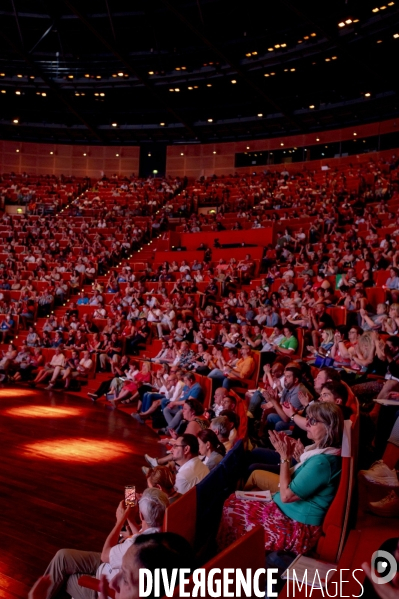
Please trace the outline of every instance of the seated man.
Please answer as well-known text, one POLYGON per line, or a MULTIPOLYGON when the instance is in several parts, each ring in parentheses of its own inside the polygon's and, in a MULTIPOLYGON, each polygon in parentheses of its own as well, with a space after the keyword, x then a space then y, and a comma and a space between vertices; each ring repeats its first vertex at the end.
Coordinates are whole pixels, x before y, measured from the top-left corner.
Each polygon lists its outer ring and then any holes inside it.
POLYGON ((45 576, 50 576, 51 582, 47 599, 52 599, 58 596, 64 590, 75 599, 95 599, 96 595, 95 591, 80 587, 78 583, 79 576, 83 574, 95 575, 98 579, 103 575, 109 580, 119 573, 122 566, 122 558, 139 536, 161 532, 165 511, 169 504, 166 494, 156 488, 147 488, 136 506, 126 508, 123 500, 119 505, 116 512, 116 524, 108 536, 103 547, 102 553, 69 549, 62 549, 57 552, 45 571, 45 576), (123 542, 118 544, 122 528, 127 521, 128 529, 131 534, 123 542), (140 520, 140 528, 135 521, 135 517, 138 513, 140 520))
POLYGON ((199 459, 199 443, 196 436, 189 434, 185 434, 177 438, 176 442, 172 447, 172 454, 173 460, 179 467, 176 477, 175 488, 178 493, 184 494, 209 474, 209 470, 205 464, 199 459))

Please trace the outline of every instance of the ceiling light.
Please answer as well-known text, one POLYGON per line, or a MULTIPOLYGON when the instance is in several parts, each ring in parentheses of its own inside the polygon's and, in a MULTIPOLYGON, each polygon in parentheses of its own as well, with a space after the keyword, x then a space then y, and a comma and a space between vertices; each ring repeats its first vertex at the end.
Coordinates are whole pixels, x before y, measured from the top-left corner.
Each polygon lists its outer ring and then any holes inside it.
POLYGON ((68 79, 72 79, 75 77, 72 75, 68 75, 68 77, 67 75, 68 79))
POLYGON ((75 91, 75 96, 80 96, 80 93, 76 92, 75 91))
POLYGON ((321 140, 318 138, 316 138, 316 141, 319 142, 321 140))
POLYGON ((175 67, 176 72, 177 71, 180 71, 180 67, 175 67))
POLYGON ((181 69, 182 70, 186 70, 186 66, 182 66, 181 69))
POLYGON ((216 154, 218 152, 214 151, 213 150, 213 154, 216 154))
POLYGON ((170 93, 171 92, 174 92, 174 89, 173 88, 169 88, 170 93))
POLYGON ((1 93, 5 94, 6 92, 6 90, 1 90, 1 93))
POLYGON ((5 73, 0 73, 0 77, 5 77, 5 73))
POLYGON ((90 74, 85 74, 84 77, 86 78, 90 78, 90 74))
POLYGON ((212 84, 208 83, 207 86, 208 87, 212 87, 212 84))
POLYGON ((85 153, 83 153, 83 156, 87 156, 87 154, 85 153))
POLYGON ((101 92, 103 93, 100 93, 100 96, 103 97, 105 96, 105 93, 101 92))
POLYGON ((97 74, 96 79, 101 79, 101 77, 102 76, 98 75, 97 74))
POLYGON ((123 77, 124 75, 124 73, 123 72, 119 72, 116 74, 120 77, 123 77))
POLYGON ((352 134, 355 136, 357 136, 357 133, 355 132, 352 134))
POLYGON ((311 33, 310 36, 312 37, 316 37, 317 34, 315 33, 311 33))
POLYGON ((50 155, 53 155, 55 153, 52 151, 50 151, 50 155))
POLYGON ((19 123, 19 119, 18 118, 14 118, 16 119, 12 119, 14 120, 12 121, 14 124, 18 124, 19 123))
POLYGON ((310 104, 309 109, 314 109, 315 107, 315 105, 311 105, 310 104))
POLYGON ((209 123, 213 122, 213 120, 214 119, 210 118, 208 120, 209 123))
POLYGON ((279 144, 282 146, 284 146, 284 143, 282 142, 279 144))
POLYGON ((295 68, 291 68, 290 70, 291 72, 295 72, 296 69, 295 68))
POLYGON ((256 51, 252 52, 252 55, 256 56, 258 53, 259 52, 256 51))
POLYGON ((42 92, 41 94, 44 98, 45 96, 46 98, 47 94, 46 92, 42 92))
POLYGON ((193 90, 193 88, 194 87, 190 86, 189 85, 188 90, 193 90))
POLYGON ((153 71, 149 71, 148 74, 150 75, 154 75, 154 72, 153 71))
POLYGON ((182 152, 179 154, 182 156, 185 154, 182 152))
POLYGON ((16 153, 19 153, 21 151, 18 149, 16 149, 16 153))
POLYGON ((270 75, 267 73, 264 74, 265 77, 269 77, 270 75))
POLYGON ((118 126, 117 123, 112 123, 113 128, 114 127, 117 127, 118 126))
POLYGON ((303 42, 304 41, 300 40, 299 39, 298 44, 302 44, 303 42))
POLYGON ((271 72, 270 75, 273 76, 275 75, 275 72, 271 72))
POLYGON ((118 157, 119 157, 119 153, 116 153, 115 156, 118 157))
POLYGON ((24 76, 21 74, 17 74, 18 79, 19 78, 22 78, 24 76))
POLYGON ((364 94, 366 98, 367 97, 370 97, 371 95, 372 94, 368 92, 364 94))
POLYGON ((148 157, 151 157, 151 153, 148 153, 148 157))
POLYGON ((359 19, 355 19, 354 18, 353 23, 358 23, 359 21, 359 19))
POLYGON ((397 33, 392 36, 396 39, 399 38, 399 34, 397 33))
POLYGON ((269 52, 273 52, 274 50, 275 49, 271 47, 269 48, 268 49, 269 52))
POLYGON ((258 113, 257 115, 259 118, 263 117, 263 114, 262 113, 258 113))
POLYGON ((332 60, 336 60, 337 58, 337 56, 333 56, 332 59, 332 60))
POLYGON ((390 2, 389 1, 388 6, 393 6, 395 4, 392 0, 392 2, 390 2))
MULTIPOLYGON (((382 40, 379 40, 375 43, 379 44, 382 43, 382 40)), ((395 36, 394 35, 394 37, 395 37, 395 36)), ((398 35, 398 37, 399 37, 399 36, 398 35)))
POLYGON ((245 148, 248 150, 251 148, 248 146, 245 148))
POLYGON ((15 94, 17 95, 21 95, 21 91, 16 91, 15 94))
POLYGON ((233 84, 236 84, 238 82, 235 80, 231 80, 232 85, 233 84))
POLYGON ((246 56, 247 57, 251 57, 251 53, 246 53, 245 57, 246 56))
POLYGON ((274 47, 276 48, 274 49, 279 49, 280 47, 279 43, 278 45, 277 43, 274 47))
POLYGON ((379 10, 379 8, 376 8, 372 9, 373 14, 374 13, 377 13, 379 10))
POLYGON ((112 77, 115 78, 117 77, 117 74, 112 74, 112 77))
POLYGON ((305 40, 309 40, 309 36, 304 36, 303 40, 304 39, 305 40))
POLYGON ((281 44, 281 48, 285 48, 287 45, 288 44, 285 43, 281 44))
POLYGON ((326 63, 327 62, 331 61, 331 59, 329 58, 325 58, 326 63))
POLYGON ((99 93, 94 93, 95 96, 99 96, 99 93))
POLYGON ((352 19, 348 19, 344 22, 348 25, 352 23, 352 19))
POLYGON ((388 7, 384 5, 385 6, 381 6, 380 9, 380 10, 384 10, 388 7))
POLYGON ((174 91, 176 92, 180 92, 180 89, 179 88, 175 88, 174 91))
POLYGON ((165 126, 165 124, 166 123, 162 122, 161 121, 160 126, 165 126))

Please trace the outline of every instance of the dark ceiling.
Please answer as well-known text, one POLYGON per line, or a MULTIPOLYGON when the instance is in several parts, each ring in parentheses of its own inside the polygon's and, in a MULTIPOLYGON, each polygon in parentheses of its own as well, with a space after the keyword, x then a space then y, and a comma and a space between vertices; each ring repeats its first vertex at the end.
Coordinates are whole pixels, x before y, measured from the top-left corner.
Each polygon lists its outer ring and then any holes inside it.
POLYGON ((0 4, 0 137, 4 139, 93 144, 134 144, 150 141, 171 143, 232 141, 322 130, 396 117, 399 113, 397 68, 399 61, 399 2, 356 0, 274 0, 247 0, 243 2, 223 0, 4 0, 0 4))

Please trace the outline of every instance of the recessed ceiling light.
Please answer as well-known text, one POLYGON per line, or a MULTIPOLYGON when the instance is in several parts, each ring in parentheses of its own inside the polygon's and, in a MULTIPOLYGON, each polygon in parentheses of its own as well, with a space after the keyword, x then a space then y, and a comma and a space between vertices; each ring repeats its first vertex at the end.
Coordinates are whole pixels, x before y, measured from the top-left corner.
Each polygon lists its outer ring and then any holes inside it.
POLYGON ((5 73, 0 73, 0 77, 5 77, 5 73))
POLYGON ((337 56, 333 56, 332 59, 332 60, 336 60, 337 58, 337 56))
POLYGON ((180 71, 180 67, 175 67, 176 72, 177 71, 180 71))
POLYGON ((238 82, 235 80, 231 80, 232 85, 233 84, 236 84, 238 82))
POLYGON ((399 38, 399 34, 397 33, 392 36, 396 39, 399 38))
POLYGON ((245 148, 248 150, 251 148, 248 146, 245 148))
POLYGON ((21 74, 17 74, 18 79, 19 78, 22 78, 24 76, 21 74))
POLYGON ((258 53, 259 52, 256 51, 252 52, 252 55, 256 56, 258 53))
POLYGON ((102 76, 98 75, 97 74, 96 79, 101 79, 101 77, 102 76))
POLYGON ((180 92, 180 89, 179 88, 175 88, 174 91, 176 92, 180 92))
POLYGON ((218 152, 214 151, 213 150, 213 154, 216 154, 218 152))
POLYGON ((124 73, 123 72, 119 72, 116 74, 120 77, 123 77, 124 75, 124 73))
POLYGON ((251 53, 246 53, 245 57, 246 56, 247 57, 251 57, 251 53))
POLYGON ((310 36, 312 37, 314 37, 318 34, 315 33, 311 33, 310 36))
POLYGON ((270 75, 273 76, 275 75, 275 72, 271 72, 270 75))
POLYGON ((90 74, 85 74, 84 77, 86 78, 90 78, 90 74))
POLYGON ((162 122, 161 121, 160 126, 165 126, 165 124, 166 123, 162 122))
POLYGON ((357 136, 357 133, 355 132, 352 134, 355 136, 357 136))
POLYGON ((16 153, 19 153, 21 151, 18 149, 16 149, 16 153))
POLYGON ((291 72, 295 72, 296 69, 295 68, 291 68, 290 70, 291 72))
POLYGON ((114 127, 117 127, 117 123, 112 123, 113 128, 114 127))
POLYGON ((303 40, 304 39, 305 40, 309 40, 309 36, 304 36, 303 40))
POLYGON ((271 47, 269 48, 268 49, 269 52, 273 52, 274 50, 275 49, 271 47))
POLYGON ((75 77, 71 74, 69 75, 68 76, 69 79, 73 79, 75 77))
POLYGON ((379 8, 376 8, 372 9, 372 12, 375 13, 379 12, 379 8))
POLYGON ((318 138, 316 138, 316 141, 319 142, 321 140, 318 138))
POLYGON ((52 151, 50 151, 50 155, 53 155, 55 153, 52 151))
POLYGON ((354 18, 353 23, 358 23, 359 21, 359 19, 355 19, 354 18))
POLYGON ((265 77, 269 77, 270 75, 267 73, 264 74, 265 77))
POLYGON ((325 58, 326 63, 327 62, 331 61, 331 59, 329 58, 325 58))
POLYGON ((372 94, 368 92, 364 94, 366 98, 367 97, 370 97, 371 95, 372 94))
POLYGON ((105 93, 100 93, 100 96, 103 97, 105 96, 105 93))
POLYGON ((213 120, 214 119, 210 118, 209 117, 208 122, 212 123, 210 122, 213 122, 213 120))
POLYGON ((212 87, 212 84, 208 83, 207 86, 208 87, 212 87))
POLYGON ((279 144, 282 146, 284 146, 284 143, 282 142, 279 144))
POLYGON ((182 70, 186 70, 186 66, 182 66, 181 69, 182 70))
POLYGON ((278 45, 277 43, 274 47, 276 48, 274 49, 279 49, 280 47, 279 43, 278 45))
POLYGON ((5 94, 6 92, 6 90, 1 90, 1 93, 5 94))
POLYGON ((185 154, 182 152, 179 154, 182 156, 185 154))
POLYGON ((380 9, 380 10, 384 10, 388 7, 384 5, 385 6, 381 6, 380 9))
POLYGON ((119 153, 116 153, 115 156, 118 157, 119 157, 119 153))
POLYGON ((148 74, 150 75, 154 75, 154 72, 153 71, 149 71, 148 74))
POLYGON ((83 156, 87 156, 87 154, 85 153, 83 153, 83 156))
POLYGON ((256 115, 260 118, 263 117, 263 113, 259 113, 256 115))
POLYGON ((16 91, 15 94, 17 95, 21 95, 21 91, 16 91))
POLYGON ((309 107, 310 109, 314 109, 315 107, 315 105, 310 105, 309 107))
POLYGON ((45 96, 46 98, 47 94, 46 92, 42 92, 41 94, 44 98, 45 96))
POLYGON ((193 90, 193 88, 194 87, 190 86, 189 85, 188 90, 193 90))
POLYGON ((352 19, 348 19, 344 22, 348 25, 352 23, 352 19))
POLYGON ((281 44, 281 48, 285 48, 287 45, 288 44, 285 43, 281 44))
POLYGON ((303 40, 299 40, 298 43, 298 44, 302 44, 303 42, 303 40))
POLYGON ((18 118, 14 118, 16 119, 12 119, 14 120, 12 121, 14 124, 18 124, 19 123, 19 119, 18 118))
POLYGON ((388 6, 393 6, 395 4, 392 0, 392 2, 388 3, 388 6))

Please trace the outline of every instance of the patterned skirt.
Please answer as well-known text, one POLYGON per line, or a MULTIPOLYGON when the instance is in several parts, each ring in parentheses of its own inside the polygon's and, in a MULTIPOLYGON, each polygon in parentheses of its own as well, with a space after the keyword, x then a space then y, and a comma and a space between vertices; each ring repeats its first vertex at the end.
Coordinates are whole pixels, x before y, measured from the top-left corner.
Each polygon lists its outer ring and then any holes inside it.
POLYGON ((224 504, 222 519, 218 533, 218 544, 221 550, 229 546, 235 541, 257 525, 262 525, 265 531, 265 551, 285 550, 298 554, 307 552, 316 545, 322 531, 322 526, 308 525, 293 520, 284 514, 273 501, 269 502, 248 501, 237 499, 233 493, 224 504))

